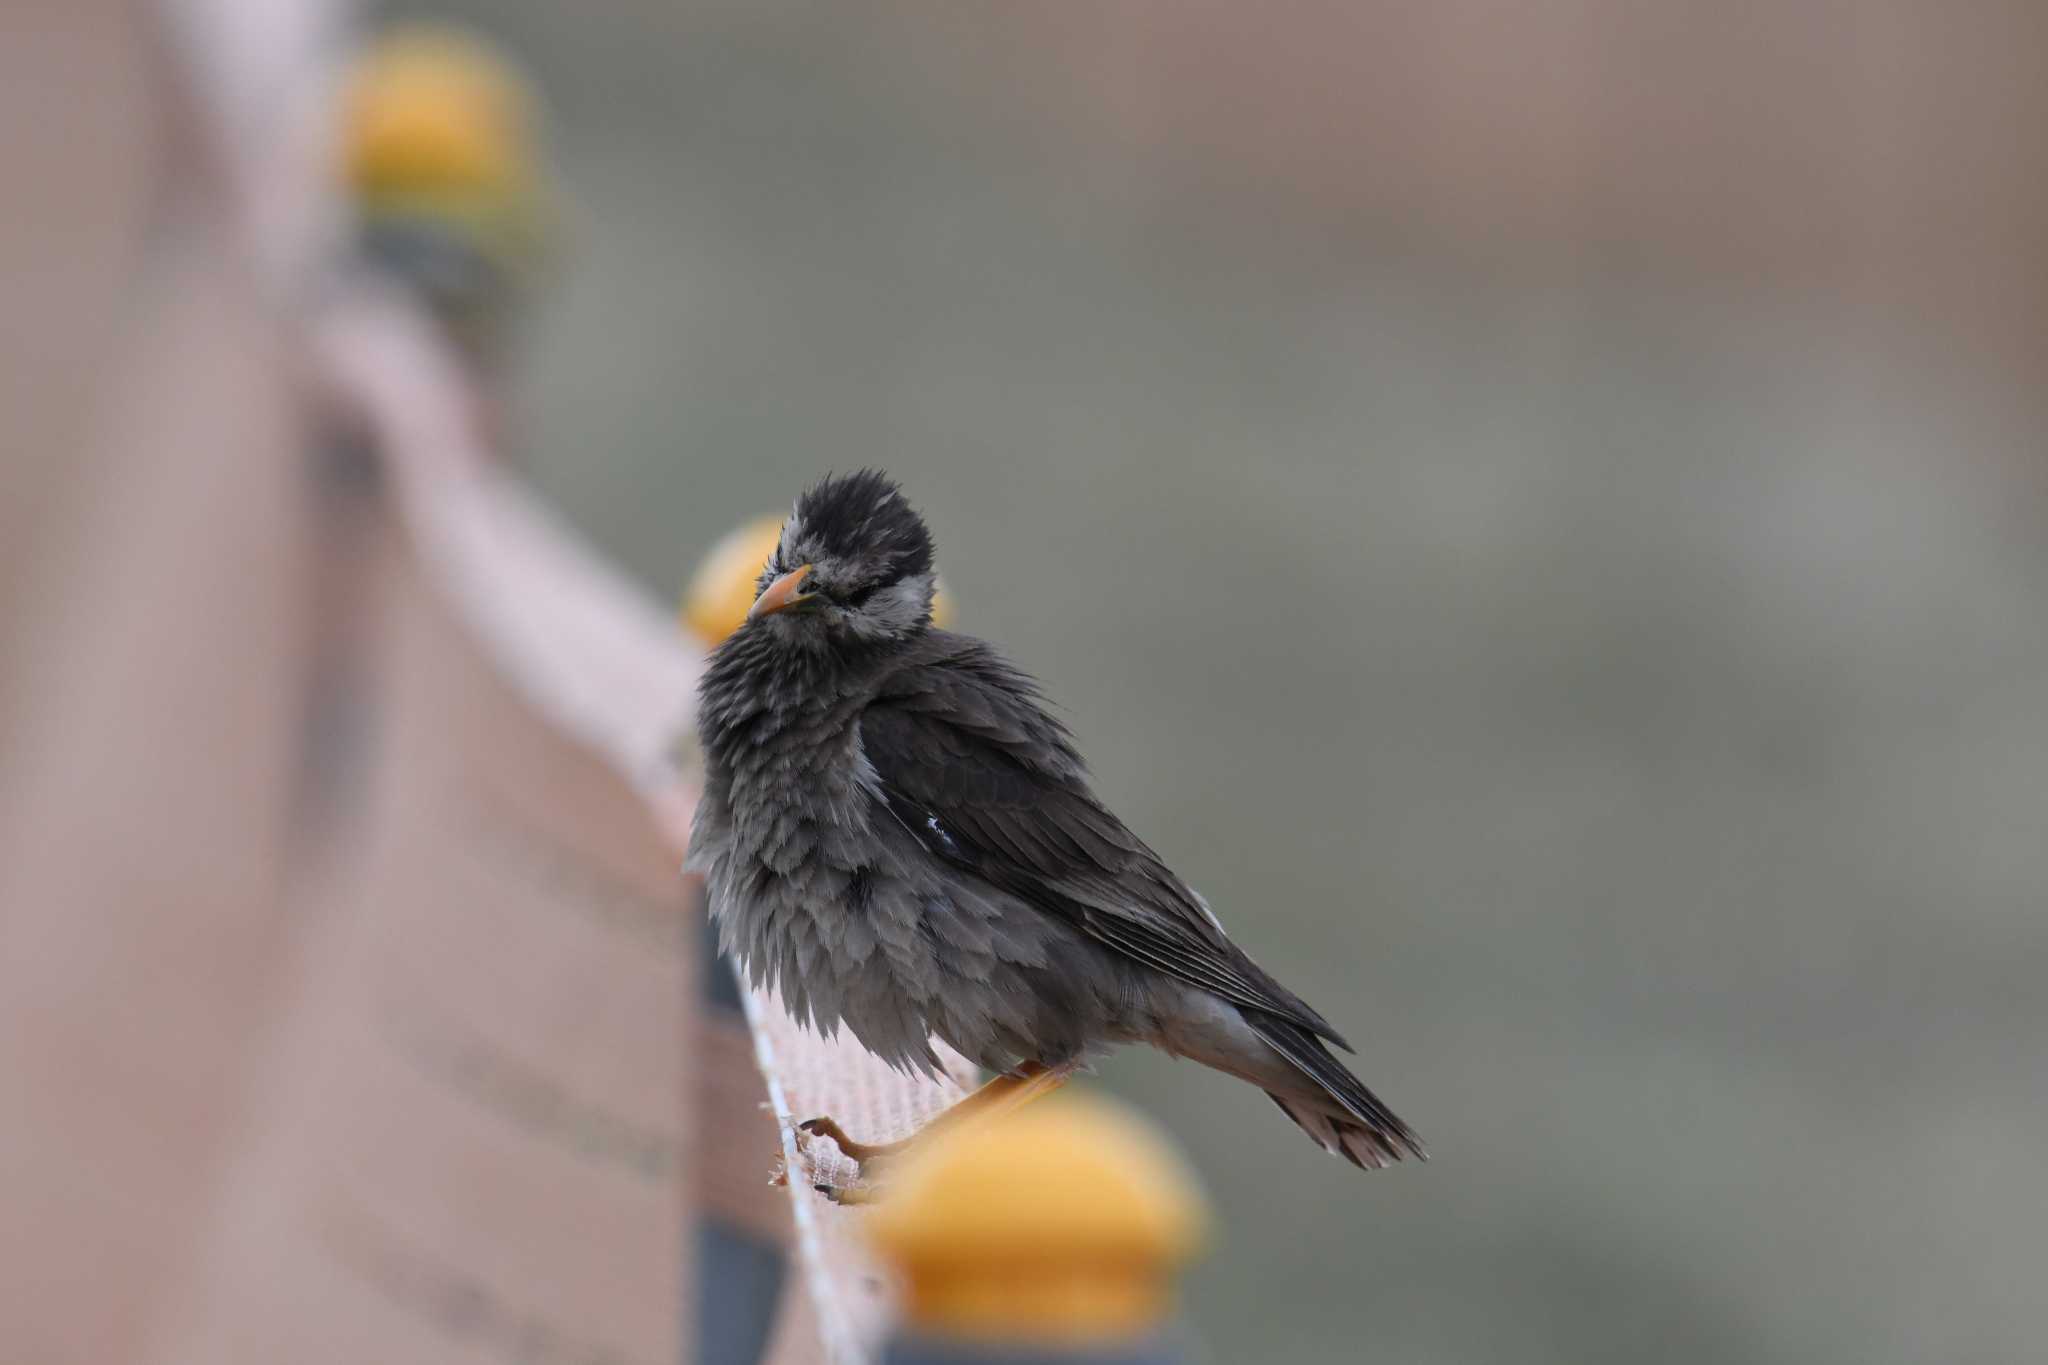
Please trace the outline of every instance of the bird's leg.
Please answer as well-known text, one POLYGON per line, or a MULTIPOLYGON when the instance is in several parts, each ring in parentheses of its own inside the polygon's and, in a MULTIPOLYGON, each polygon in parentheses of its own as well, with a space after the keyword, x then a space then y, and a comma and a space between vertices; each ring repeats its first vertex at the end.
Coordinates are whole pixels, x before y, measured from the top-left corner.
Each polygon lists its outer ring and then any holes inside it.
MULTIPOLYGON (((1069 1064, 1051 1068, 1036 1062, 1025 1062, 1013 1073, 997 1076, 926 1123, 908 1138, 885 1144, 862 1143, 849 1138, 835 1121, 828 1117, 813 1118, 798 1125, 803 1132, 830 1138, 846 1156, 861 1167, 863 1178, 871 1177, 870 1164, 886 1166, 935 1134, 989 1122, 1065 1085, 1075 1068, 1069 1064)), ((820 1191, 840 1202, 865 1202, 857 1192, 820 1187, 820 1191)))
POLYGON ((798 1124, 800 1130, 815 1136, 827 1137, 849 1158, 862 1166, 871 1161, 882 1161, 907 1149, 912 1139, 908 1138, 888 1143, 873 1144, 860 1142, 848 1136, 837 1122, 829 1117, 816 1117, 798 1124))
POLYGON ((999 1117, 1059 1088, 1069 1079, 1074 1068, 1070 1066, 1049 1067, 1037 1062, 1024 1062, 1015 1072, 995 1077, 929 1121, 907 1143, 928 1134, 999 1117))

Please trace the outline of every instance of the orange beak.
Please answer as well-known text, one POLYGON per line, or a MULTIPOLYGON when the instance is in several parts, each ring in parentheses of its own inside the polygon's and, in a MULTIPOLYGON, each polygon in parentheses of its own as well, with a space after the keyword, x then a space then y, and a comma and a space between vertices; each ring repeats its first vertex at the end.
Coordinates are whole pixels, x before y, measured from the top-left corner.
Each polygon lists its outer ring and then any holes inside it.
POLYGON ((812 600, 817 595, 800 593, 800 584, 811 571, 812 565, 806 564, 776 579, 763 590, 746 615, 749 621, 780 612, 812 600))

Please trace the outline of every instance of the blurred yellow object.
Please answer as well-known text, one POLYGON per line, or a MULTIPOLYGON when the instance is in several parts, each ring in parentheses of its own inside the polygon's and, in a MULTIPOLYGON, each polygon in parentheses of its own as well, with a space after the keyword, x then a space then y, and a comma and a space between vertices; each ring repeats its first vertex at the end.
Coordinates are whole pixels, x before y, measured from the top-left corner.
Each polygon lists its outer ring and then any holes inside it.
MULTIPOLYGON (((777 546, 784 517, 766 516, 742 525, 717 542, 701 562, 684 595, 682 610, 683 624, 707 644, 716 645, 741 626, 756 596, 761 572, 777 546)), ((933 622, 941 627, 950 625, 954 615, 951 597, 941 583, 933 601, 933 622)))
POLYGON ((551 240, 551 203, 535 135, 537 101, 512 63, 481 38, 454 27, 414 23, 394 26, 367 48, 354 69, 340 119, 340 159, 357 210, 360 254, 411 287, 479 372, 495 372, 513 338, 551 240))
POLYGON ((702 560, 685 593, 682 618, 687 627, 708 644, 717 644, 739 627, 754 600, 760 574, 778 544, 783 518, 771 515, 746 523, 719 540, 702 560))
POLYGON ((1202 1241, 1207 1217, 1202 1201, 1182 1161, 1149 1126, 1099 1100, 1063 1096, 990 1122, 935 1135, 914 1154, 870 1217, 870 1233, 883 1254, 901 1269, 907 1282, 906 1325, 923 1335, 1021 1343, 1097 1344, 1139 1337, 1155 1329, 1171 1309, 1175 1273, 1202 1241))
POLYGON ((452 193, 510 197, 530 195, 536 179, 531 146, 532 96, 513 65, 484 40, 457 28, 425 24, 397 25, 371 45, 355 69, 344 106, 343 143, 347 181, 358 197, 452 193))

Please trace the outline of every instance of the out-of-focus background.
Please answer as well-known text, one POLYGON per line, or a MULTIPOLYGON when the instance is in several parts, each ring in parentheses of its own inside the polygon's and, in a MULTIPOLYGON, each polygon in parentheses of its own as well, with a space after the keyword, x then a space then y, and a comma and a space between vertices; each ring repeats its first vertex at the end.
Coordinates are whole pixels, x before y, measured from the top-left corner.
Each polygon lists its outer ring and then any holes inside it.
POLYGON ((2030 6, 1638 4, 851 6, 463 6, 530 57, 556 114, 576 259, 531 356, 532 469, 562 506, 658 586, 679 582, 709 536, 830 469, 889 468, 930 515, 966 628, 1010 648, 1063 703, 1109 801, 1207 895, 1243 944, 1362 1043, 1358 1069, 1429 1140, 1432 1164, 1363 1178, 1316 1153, 1254 1093, 1189 1066, 1132 1054, 1104 1074, 1189 1143, 1226 1231, 1195 1280, 1190 1312, 1220 1361, 2026 1360, 2048 1335, 2037 1279, 2048 1254, 2048 559, 2044 345, 2043 16, 2030 6))
MULTIPOLYGON (((433 9, 491 32, 524 61, 545 102, 562 199, 557 263, 507 387, 519 461, 560 510, 666 596, 718 535, 832 469, 887 468, 930 516, 964 629, 1002 642, 1062 703, 1107 799, 1200 889, 1247 948, 1361 1044, 1357 1070, 1424 1136, 1434 1161, 1364 1177, 1318 1153, 1249 1089, 1149 1054, 1115 1058, 1101 1077, 1177 1133, 1217 1203, 1219 1240, 1191 1280, 1186 1315, 1216 1361, 2022 1361, 2041 1354, 2048 1241, 2048 615, 2048 454, 2044 14, 2029 5, 1632 3, 1255 6, 1139 0, 1104 6, 467 0, 433 9)), ((88 276, 7 312, 24 356, 112 286, 88 276)))

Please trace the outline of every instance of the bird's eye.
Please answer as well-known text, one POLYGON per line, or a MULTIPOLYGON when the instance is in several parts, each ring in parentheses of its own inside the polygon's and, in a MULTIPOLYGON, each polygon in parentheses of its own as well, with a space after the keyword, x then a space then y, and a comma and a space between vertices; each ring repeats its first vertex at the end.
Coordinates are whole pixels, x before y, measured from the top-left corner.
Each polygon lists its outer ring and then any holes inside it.
POLYGON ((866 603, 882 585, 878 583, 873 583, 843 595, 839 599, 843 605, 852 608, 858 608, 866 603))

